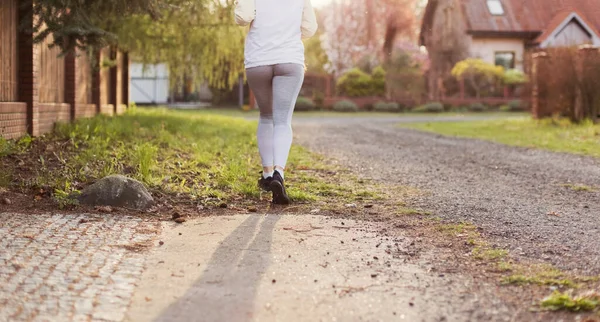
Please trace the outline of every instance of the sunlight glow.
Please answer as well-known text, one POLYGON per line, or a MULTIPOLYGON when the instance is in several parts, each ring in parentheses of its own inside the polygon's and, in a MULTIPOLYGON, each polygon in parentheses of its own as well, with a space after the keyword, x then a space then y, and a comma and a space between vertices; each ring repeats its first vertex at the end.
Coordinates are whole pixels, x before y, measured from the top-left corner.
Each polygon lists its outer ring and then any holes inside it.
POLYGON ((333 0, 311 0, 312 5, 315 7, 322 7, 330 3, 333 0))

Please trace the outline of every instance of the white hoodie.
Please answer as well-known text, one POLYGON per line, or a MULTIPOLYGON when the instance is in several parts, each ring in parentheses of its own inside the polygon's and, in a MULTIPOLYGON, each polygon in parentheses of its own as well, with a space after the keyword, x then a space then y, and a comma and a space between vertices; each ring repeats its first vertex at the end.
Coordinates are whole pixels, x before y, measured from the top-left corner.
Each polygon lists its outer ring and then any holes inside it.
POLYGON ((237 24, 243 26, 250 24, 250 30, 245 42, 245 64, 246 68, 287 63, 294 63, 304 65, 304 46, 301 39, 311 37, 316 33, 317 25, 315 14, 310 0, 236 0, 235 19, 237 24))

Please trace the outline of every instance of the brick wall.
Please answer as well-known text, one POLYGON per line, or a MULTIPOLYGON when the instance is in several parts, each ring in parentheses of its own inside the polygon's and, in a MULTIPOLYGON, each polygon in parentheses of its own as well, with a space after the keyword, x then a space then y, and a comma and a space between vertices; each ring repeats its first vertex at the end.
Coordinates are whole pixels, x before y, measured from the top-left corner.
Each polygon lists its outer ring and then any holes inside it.
POLYGON ((125 113, 126 109, 127 109, 127 105, 123 104, 118 104, 116 108, 116 113, 117 115, 121 115, 121 114, 125 113))
POLYGON ((24 103, 0 102, 0 136, 9 139, 14 139, 23 136, 27 133, 27 105, 24 103))
POLYGON ((39 106, 40 113, 39 114, 39 129, 40 133, 47 133, 52 131, 55 123, 59 122, 68 123, 71 119, 70 112, 70 105, 65 103, 40 103, 39 106))
POLYGON ((105 104, 100 106, 100 113, 106 115, 112 116, 115 114, 115 110, 114 105, 110 104, 105 104))
MULTIPOLYGON (((22 29, 15 35, 16 27, 12 34, 8 32, 0 34, 2 43, 15 44, 17 58, 15 97, 3 96, 7 101, 0 101, 0 137, 12 139, 28 134, 36 136, 52 131, 55 122, 68 122, 79 118, 92 117, 100 113, 109 115, 122 114, 126 109, 129 98, 129 62, 128 55, 114 51, 112 55, 118 62, 117 66, 110 68, 93 68, 82 51, 79 56, 69 54, 62 58, 54 58, 55 51, 49 51, 45 49, 46 44, 36 45, 32 44, 32 35, 22 29), (62 84, 56 84, 55 78, 62 84)), ((22 22, 32 12, 33 0, 16 0, 17 6, 0 6, 0 14, 6 10, 17 10, 18 19, 13 22, 15 26, 22 22)), ((3 66, 12 66, 10 62, 16 60, 8 55, 1 55, 0 60, 3 66)), ((111 55, 111 51, 105 48, 102 55, 111 55)), ((95 61, 102 62, 100 53, 95 61)))
POLYGON ((97 106, 94 104, 88 104, 76 103, 75 112, 74 118, 76 119, 93 117, 98 114, 97 113, 97 106))

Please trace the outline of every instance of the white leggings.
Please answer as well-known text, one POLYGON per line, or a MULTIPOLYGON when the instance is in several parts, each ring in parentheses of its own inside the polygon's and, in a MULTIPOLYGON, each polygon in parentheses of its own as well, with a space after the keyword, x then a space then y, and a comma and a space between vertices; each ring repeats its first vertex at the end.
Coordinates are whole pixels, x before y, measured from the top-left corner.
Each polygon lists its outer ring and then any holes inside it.
POLYGON ((285 169, 293 137, 291 123, 293 110, 304 79, 304 66, 290 63, 256 67, 245 69, 249 86, 255 95, 260 112, 260 116, 257 134, 258 145, 263 167, 277 166, 285 169))

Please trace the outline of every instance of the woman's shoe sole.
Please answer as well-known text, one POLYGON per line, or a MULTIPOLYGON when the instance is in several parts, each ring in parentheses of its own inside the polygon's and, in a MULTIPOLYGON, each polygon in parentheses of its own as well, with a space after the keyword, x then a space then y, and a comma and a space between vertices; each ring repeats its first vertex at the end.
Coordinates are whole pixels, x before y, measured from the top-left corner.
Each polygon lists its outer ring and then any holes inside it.
POLYGON ((274 180, 270 185, 270 188, 273 193, 273 203, 282 205, 286 205, 290 204, 290 200, 286 193, 283 185, 278 181, 274 180))
POLYGON ((264 190, 262 191, 270 192, 271 190, 270 184, 265 185, 261 184, 261 180, 258 180, 258 185, 259 189, 264 190))

